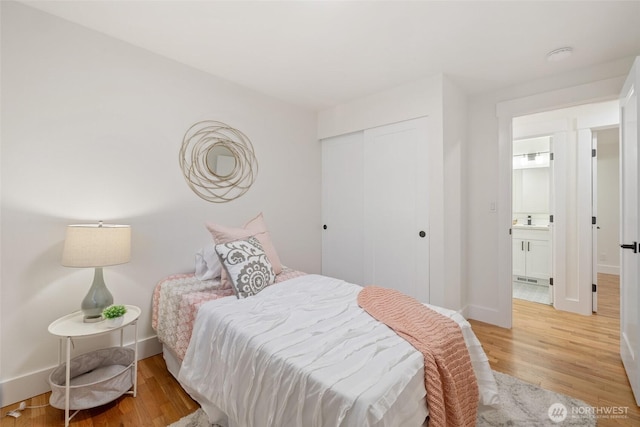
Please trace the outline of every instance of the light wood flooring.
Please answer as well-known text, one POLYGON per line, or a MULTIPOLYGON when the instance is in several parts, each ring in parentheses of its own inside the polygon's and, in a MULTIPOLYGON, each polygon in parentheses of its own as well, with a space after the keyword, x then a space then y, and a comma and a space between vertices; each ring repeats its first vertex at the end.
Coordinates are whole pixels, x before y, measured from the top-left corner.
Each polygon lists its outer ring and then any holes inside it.
POLYGON ((628 407, 626 419, 598 419, 598 426, 640 426, 640 410, 636 404, 619 355, 619 276, 599 274, 599 305, 597 315, 585 316, 558 311, 548 305, 514 299, 513 329, 506 329, 476 321, 470 321, 489 358, 492 369, 508 374, 547 389, 575 397, 595 407, 628 407))
MULTIPOLYGON (((140 361, 138 365, 138 393, 136 398, 129 395, 121 397, 115 401, 97 408, 81 411, 71 420, 70 427, 164 427, 195 411, 199 406, 184 391, 167 370, 161 354, 140 361)), ((48 406, 35 409, 28 409, 24 411, 22 416, 18 418, 6 417, 6 413, 18 406, 17 404, 2 408, 1 427, 19 427, 64 426, 64 411, 48 406)), ((48 403, 50 393, 46 393, 26 400, 27 406, 40 406, 48 403)))
MULTIPOLYGON (((627 419, 598 419, 598 426, 640 426, 640 410, 636 405, 619 356, 619 284, 617 276, 599 275, 599 313, 588 317, 556 311, 551 306, 514 299, 513 329, 506 329, 471 320, 474 331, 482 343, 492 368, 545 388, 581 399, 595 407, 627 407, 627 419)), ((94 427, 148 426, 163 427, 194 411, 198 406, 183 390, 167 371, 161 354, 139 362, 138 397, 126 396, 101 407, 80 412, 71 422, 71 426, 94 427)), ((17 405, 2 408, 1 427, 64 426, 64 412, 48 406, 24 411, 22 416, 16 419, 3 416, 17 405)), ((48 403, 49 392, 27 400, 27 406, 37 406, 48 403)))

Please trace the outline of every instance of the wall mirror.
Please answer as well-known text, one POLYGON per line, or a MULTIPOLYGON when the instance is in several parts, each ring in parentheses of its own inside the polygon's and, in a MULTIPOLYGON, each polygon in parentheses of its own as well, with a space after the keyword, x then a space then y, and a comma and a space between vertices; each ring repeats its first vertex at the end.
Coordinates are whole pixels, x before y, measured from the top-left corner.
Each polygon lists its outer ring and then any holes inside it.
POLYGON ((200 197, 208 201, 216 203, 224 203, 235 199, 246 193, 253 183, 257 174, 258 166, 251 142, 247 136, 235 128, 217 121, 203 121, 195 124, 188 129, 184 136, 179 155, 180 164, 185 179, 190 188, 200 197))
POLYGON ((221 178, 226 178, 232 175, 238 162, 234 153, 227 146, 216 144, 207 150, 206 157, 206 163, 207 167, 211 173, 221 178))
POLYGON ((513 140, 513 146, 512 211, 516 213, 529 214, 534 213, 549 214, 550 190, 550 143, 552 139, 548 136, 513 140))

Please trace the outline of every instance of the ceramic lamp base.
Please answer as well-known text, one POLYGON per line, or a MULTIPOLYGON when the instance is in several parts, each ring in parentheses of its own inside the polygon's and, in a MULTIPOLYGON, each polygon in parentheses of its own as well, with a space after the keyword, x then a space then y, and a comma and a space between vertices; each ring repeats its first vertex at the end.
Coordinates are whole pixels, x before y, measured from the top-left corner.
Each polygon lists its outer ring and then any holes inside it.
POLYGON ((113 297, 107 288, 104 282, 102 267, 96 267, 93 282, 87 294, 83 300, 81 306, 84 316, 83 321, 86 323, 98 322, 102 320, 101 314, 103 309, 113 304, 113 297))

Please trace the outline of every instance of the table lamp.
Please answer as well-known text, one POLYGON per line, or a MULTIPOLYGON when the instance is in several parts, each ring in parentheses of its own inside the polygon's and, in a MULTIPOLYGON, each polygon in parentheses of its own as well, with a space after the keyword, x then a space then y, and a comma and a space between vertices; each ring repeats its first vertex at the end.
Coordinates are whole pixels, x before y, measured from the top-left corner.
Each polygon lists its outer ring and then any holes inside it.
POLYGON ((131 228, 127 225, 119 225, 105 224, 101 222, 97 224, 80 224, 67 226, 62 259, 62 265, 68 267, 95 268, 95 272, 93 282, 87 294, 80 305, 84 315, 84 322, 96 322, 102 320, 101 316, 102 310, 113 303, 113 298, 105 284, 103 276, 103 267, 126 263, 130 261, 131 245, 131 228))

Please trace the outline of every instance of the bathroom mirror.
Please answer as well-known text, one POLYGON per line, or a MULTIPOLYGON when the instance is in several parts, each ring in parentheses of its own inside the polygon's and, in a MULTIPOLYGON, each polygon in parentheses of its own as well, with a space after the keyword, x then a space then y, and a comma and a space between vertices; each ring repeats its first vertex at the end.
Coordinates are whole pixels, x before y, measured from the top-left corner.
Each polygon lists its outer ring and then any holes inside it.
POLYGON ((531 214, 549 214, 550 190, 550 149, 551 137, 544 136, 513 141, 513 146, 512 209, 514 213, 531 214))
POLYGON ((258 166, 251 142, 242 132, 230 126, 220 122, 208 120, 196 123, 188 129, 184 136, 179 155, 180 165, 185 179, 190 188, 200 197, 205 200, 216 203, 226 203, 239 197, 248 191, 256 178, 258 166))
POLYGON ((512 188, 513 190, 512 198, 513 206, 512 208, 514 213, 524 213, 549 214, 550 188, 550 172, 548 167, 546 168, 516 169, 513 172, 512 188))
POLYGON ((215 144, 207 150, 206 159, 206 163, 207 167, 211 173, 221 178, 226 178, 232 175, 237 163, 236 155, 226 146, 219 144, 215 144))

